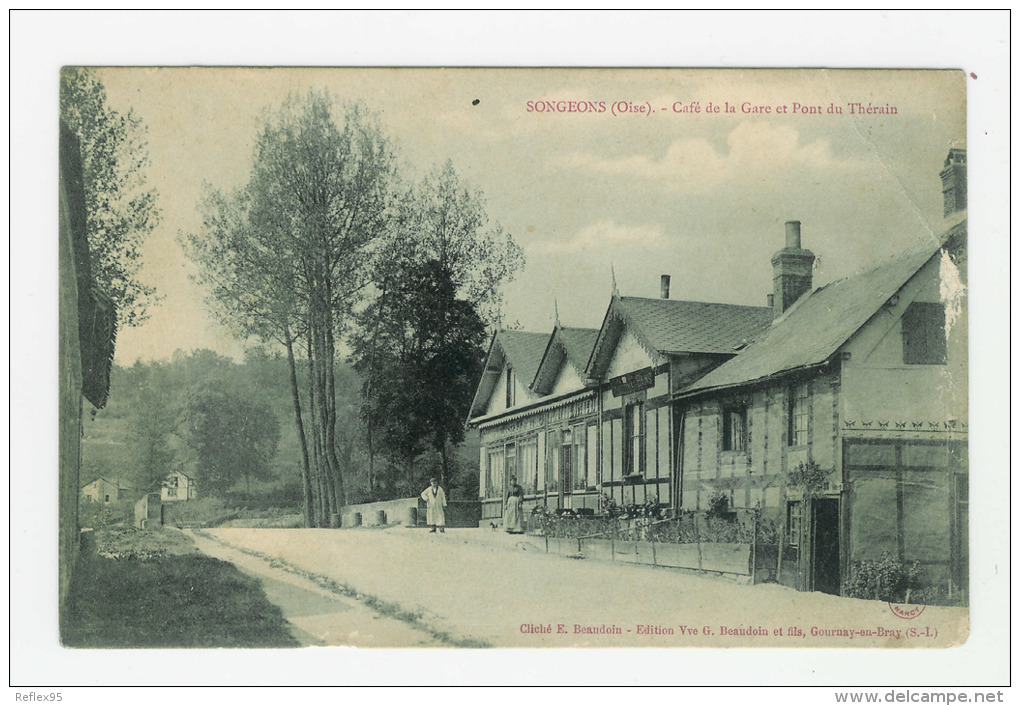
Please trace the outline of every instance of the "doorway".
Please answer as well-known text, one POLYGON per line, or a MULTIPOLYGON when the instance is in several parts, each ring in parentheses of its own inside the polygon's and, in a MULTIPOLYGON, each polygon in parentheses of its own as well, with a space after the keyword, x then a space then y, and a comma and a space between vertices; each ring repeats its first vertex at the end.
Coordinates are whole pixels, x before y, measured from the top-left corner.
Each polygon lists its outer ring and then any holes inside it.
POLYGON ((840 552, 839 519, 839 500, 835 498, 817 498, 812 503, 811 528, 811 589, 840 596, 840 552))

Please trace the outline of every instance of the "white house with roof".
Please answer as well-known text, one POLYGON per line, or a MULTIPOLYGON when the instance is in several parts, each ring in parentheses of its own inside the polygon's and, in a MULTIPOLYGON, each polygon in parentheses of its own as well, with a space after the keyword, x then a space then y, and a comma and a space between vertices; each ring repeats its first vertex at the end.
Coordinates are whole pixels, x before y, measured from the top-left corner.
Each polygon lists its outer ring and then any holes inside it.
POLYGON ((487 356, 483 374, 471 408, 469 424, 480 431, 480 491, 483 520, 500 519, 509 479, 515 476, 524 490, 526 512, 538 505, 555 508, 596 508, 598 504, 595 458, 594 435, 587 433, 597 427, 596 391, 586 384, 583 373, 597 330, 557 326, 552 334, 503 330, 494 335, 487 356))
POLYGON ((160 498, 162 502, 168 502, 192 500, 197 498, 197 485, 194 479, 178 470, 174 470, 168 474, 161 487, 160 498))
POLYGON ((674 506, 678 488, 673 471, 678 427, 670 405, 672 393, 737 354, 738 349, 762 331, 771 319, 771 310, 761 307, 674 300, 669 299, 668 278, 664 277, 661 298, 622 297, 614 293, 585 370, 590 383, 597 386, 599 393, 599 484, 602 492, 618 504, 643 504, 649 501, 674 506))
POLYGON ((118 483, 109 481, 101 476, 88 483, 81 488, 81 500, 88 503, 97 503, 107 505, 118 503, 121 498, 121 494, 123 490, 118 483))

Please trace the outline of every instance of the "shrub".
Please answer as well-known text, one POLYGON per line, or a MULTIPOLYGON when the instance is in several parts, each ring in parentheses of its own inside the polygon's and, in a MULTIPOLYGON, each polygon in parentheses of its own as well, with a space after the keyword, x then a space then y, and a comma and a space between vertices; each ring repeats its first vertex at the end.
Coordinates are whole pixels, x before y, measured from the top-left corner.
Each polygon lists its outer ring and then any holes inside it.
POLYGON ((920 566, 916 561, 910 565, 894 560, 888 552, 883 552, 881 559, 876 560, 857 561, 853 563, 845 591, 848 597, 879 600, 900 603, 909 602, 909 593, 922 587, 919 580, 920 566))
POLYGON ((161 557, 193 554, 198 551, 189 537, 180 532, 163 528, 141 530, 129 529, 105 529, 96 531, 96 549, 99 556, 109 559, 119 560, 132 559, 146 560, 161 557))
POLYGON ((99 530, 129 522, 133 517, 133 504, 127 500, 110 505, 91 502, 79 502, 79 527, 88 528, 99 530))
POLYGON ((829 472, 822 469, 814 461, 806 463, 800 463, 797 468, 790 471, 787 480, 789 486, 803 489, 809 495, 815 495, 824 492, 828 486, 829 472))
POLYGON ((710 496, 708 503, 709 506, 707 512, 707 517, 724 518, 729 519, 731 514, 729 510, 729 498, 725 493, 718 491, 710 496))

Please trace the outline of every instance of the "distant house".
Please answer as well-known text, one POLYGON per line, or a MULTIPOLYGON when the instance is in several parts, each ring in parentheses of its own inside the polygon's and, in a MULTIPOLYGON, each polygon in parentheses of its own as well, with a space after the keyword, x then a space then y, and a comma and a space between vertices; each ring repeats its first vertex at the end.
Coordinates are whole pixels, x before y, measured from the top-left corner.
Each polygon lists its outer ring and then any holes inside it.
POLYGON ((196 499, 197 495, 197 487, 194 479, 180 471, 172 471, 163 482, 160 495, 161 500, 165 502, 182 501, 196 499))
POLYGON ((122 499, 121 495, 126 489, 119 487, 118 483, 111 482, 104 478, 100 477, 82 487, 81 492, 81 498, 83 502, 98 503, 106 505, 117 503, 122 499))

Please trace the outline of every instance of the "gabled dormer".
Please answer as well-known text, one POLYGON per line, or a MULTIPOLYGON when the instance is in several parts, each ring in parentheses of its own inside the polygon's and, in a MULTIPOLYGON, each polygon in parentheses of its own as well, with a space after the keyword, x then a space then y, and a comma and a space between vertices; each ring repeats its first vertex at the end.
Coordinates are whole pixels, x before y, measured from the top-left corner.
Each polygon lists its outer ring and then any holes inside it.
POLYGON ((503 330, 493 334, 482 375, 471 408, 469 419, 499 413, 506 410, 530 404, 541 396, 533 392, 530 387, 549 342, 550 334, 510 330, 503 330))
POLYGON ((585 369, 596 339, 599 333, 599 329, 574 328, 557 325, 549 339, 546 349, 530 388, 540 396, 559 395, 583 389, 586 381, 585 369))
POLYGON ((596 340, 586 368, 586 375, 592 380, 607 380, 646 367, 655 367, 676 358, 695 356, 722 361, 735 355, 737 350, 761 333, 772 320, 771 308, 661 299, 614 296, 596 340))

